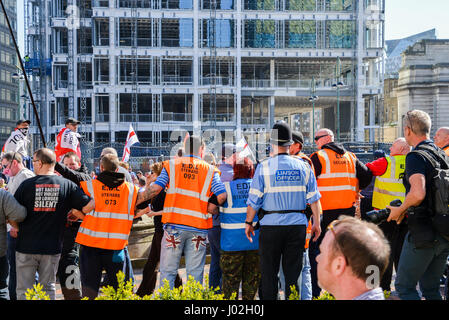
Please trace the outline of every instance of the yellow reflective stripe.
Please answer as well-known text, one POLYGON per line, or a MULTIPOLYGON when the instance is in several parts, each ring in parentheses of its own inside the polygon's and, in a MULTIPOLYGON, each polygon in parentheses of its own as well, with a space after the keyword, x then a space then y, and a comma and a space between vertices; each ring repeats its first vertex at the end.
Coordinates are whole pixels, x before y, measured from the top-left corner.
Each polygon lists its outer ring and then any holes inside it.
POLYGON ((260 198, 263 197, 264 193, 260 191, 259 190, 254 188, 250 188, 249 194, 252 194, 260 198))
POLYGON ((374 187, 373 192, 377 192, 378 193, 392 196, 397 197, 405 197, 405 192, 400 192, 390 191, 377 188, 379 187, 374 187))
POLYGON ((306 186, 278 186, 274 187, 270 186, 266 191, 266 193, 270 193, 287 192, 306 192, 306 186))
POLYGON ((173 207, 164 207, 163 212, 164 213, 175 213, 190 216, 206 220, 212 217, 212 216, 210 213, 204 214, 200 212, 195 211, 181 208, 173 207))
POLYGON ((206 176, 201 194, 201 198, 203 198, 207 197, 209 186, 211 186, 212 181, 214 172, 214 167, 211 165, 209 165, 208 171, 206 176))
MULTIPOLYGON (((245 229, 245 223, 221 223, 220 225, 222 229, 234 230, 239 229, 245 229)), ((253 222, 253 228, 256 224, 256 222, 253 222)))
POLYGON ((340 172, 342 173, 328 173, 322 174, 318 177, 321 179, 332 178, 356 178, 356 174, 352 173, 344 172, 340 172))
POLYGON ((175 164, 174 159, 171 160, 169 160, 169 168, 170 172, 169 179, 169 186, 166 192, 169 193, 176 193, 172 190, 175 189, 175 164))
MULTIPOLYGON (((330 171, 330 160, 328 155, 326 151, 322 149, 323 150, 318 151, 319 154, 324 158, 325 162, 325 173, 329 173, 330 171)), ((320 176, 321 178, 321 175, 320 176)))
POLYGON ((352 191, 356 191, 356 187, 355 186, 347 185, 342 185, 338 186, 318 186, 318 189, 320 192, 325 191, 344 191, 348 190, 352 191))
POLYGON ((233 204, 232 195, 231 191, 230 184, 229 182, 224 182, 224 184, 226 191, 227 195, 227 199, 228 207, 231 208, 232 208, 233 204))
POLYGON ((118 219, 117 220, 133 221, 133 216, 131 216, 128 214, 123 214, 107 212, 101 212, 93 211, 93 212, 86 214, 95 218, 118 219))
POLYGON ((128 202, 128 218, 129 220, 133 220, 133 214, 134 214, 131 210, 133 203, 133 197, 135 189, 133 184, 128 183, 127 185, 129 189, 128 202))
POLYGON ((174 188, 174 187, 170 189, 172 190, 165 192, 168 194, 179 194, 192 197, 199 198, 200 200, 208 202, 209 201, 209 197, 205 196, 203 196, 198 192, 190 190, 188 190, 180 188, 174 188))
POLYGON ((397 183, 402 184, 402 179, 388 178, 376 177, 376 178, 379 182, 390 183, 397 183))
POLYGON ((263 162, 262 163, 262 172, 264 179, 264 185, 265 183, 264 189, 265 194, 270 186, 270 175, 269 171, 268 160, 263 162))
POLYGON ((307 193, 306 198, 309 199, 310 199, 318 192, 315 191, 307 193))
POLYGON ((248 207, 240 208, 235 208, 229 207, 231 208, 225 207, 220 207, 219 210, 221 213, 228 214, 246 214, 247 208, 248 207))
POLYGON ((116 239, 121 240, 128 240, 128 234, 115 233, 101 232, 91 230, 84 227, 80 227, 78 232, 91 237, 98 238, 116 239))

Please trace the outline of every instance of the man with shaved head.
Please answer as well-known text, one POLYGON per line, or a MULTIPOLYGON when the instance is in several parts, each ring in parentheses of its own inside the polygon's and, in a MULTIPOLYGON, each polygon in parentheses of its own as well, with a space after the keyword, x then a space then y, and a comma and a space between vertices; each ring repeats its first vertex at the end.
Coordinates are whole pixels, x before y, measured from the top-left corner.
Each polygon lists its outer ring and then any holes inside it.
MULTIPOLYGON (((317 181, 318 189, 322 197, 321 202, 323 213, 321 221, 321 230, 325 230, 330 223, 342 215, 355 216, 355 206, 358 196, 358 191, 364 189, 371 183, 372 177, 371 171, 362 163, 361 163, 353 153, 348 151, 340 144, 334 141, 334 134, 330 129, 322 128, 316 132, 314 139, 319 150, 311 155, 310 159, 312 161, 317 181)), ((309 256, 311 264, 312 288, 313 297, 318 297, 321 291, 317 283, 315 258, 319 251, 319 246, 325 234, 322 234, 316 242, 311 241, 309 245, 309 256)))
POLYGON ((445 151, 446 155, 448 155, 449 157, 449 127, 440 127, 435 134, 434 139, 434 144, 445 151))
MULTIPOLYGON (((385 208, 392 201, 398 199, 404 202, 406 190, 402 180, 405 170, 405 163, 406 155, 410 152, 411 148, 403 137, 396 139, 390 148, 390 155, 376 160, 366 165, 371 171, 376 178, 373 193, 372 207, 377 210, 385 208)), ((401 251, 405 236, 407 232, 407 226, 405 222, 398 224, 394 221, 384 221, 379 226, 384 233, 391 245, 391 253, 390 262, 381 282, 381 286, 384 290, 391 291, 390 285, 392 276, 393 263, 397 271, 401 251)))

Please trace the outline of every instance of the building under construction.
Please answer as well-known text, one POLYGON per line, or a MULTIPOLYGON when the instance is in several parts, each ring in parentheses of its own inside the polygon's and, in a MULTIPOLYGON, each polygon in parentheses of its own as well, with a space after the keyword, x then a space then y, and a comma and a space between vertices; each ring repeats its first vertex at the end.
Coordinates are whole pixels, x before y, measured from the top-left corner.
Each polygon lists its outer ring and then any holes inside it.
POLYGON ((83 122, 80 131, 89 143, 124 142, 131 122, 141 142, 159 146, 169 143, 174 131, 181 129, 196 133, 212 128, 221 132, 222 138, 243 135, 253 139, 265 135, 276 120, 283 119, 303 133, 309 143, 314 131, 321 127, 332 128, 341 140, 369 141, 376 127, 376 110, 381 102, 384 56, 384 0, 91 0, 25 0, 25 20, 27 65, 47 142, 53 141, 68 116, 74 116, 83 122))

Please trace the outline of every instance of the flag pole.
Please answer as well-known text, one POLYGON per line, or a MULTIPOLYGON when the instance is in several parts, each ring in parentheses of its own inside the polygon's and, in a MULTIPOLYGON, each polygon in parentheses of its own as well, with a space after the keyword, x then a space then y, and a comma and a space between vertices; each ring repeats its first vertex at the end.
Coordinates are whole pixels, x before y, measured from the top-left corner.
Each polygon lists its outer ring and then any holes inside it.
POLYGON ((2 0, 0 0, 0 2, 9 30, 11 36, 13 41, 18 58, 23 74, 27 87, 27 88, 33 108, 35 117, 36 117, 37 123, 42 141, 45 148, 47 147, 43 131, 41 125, 37 109, 35 103, 34 99, 25 69, 23 64, 21 55, 10 23, 7 13, 2 0))

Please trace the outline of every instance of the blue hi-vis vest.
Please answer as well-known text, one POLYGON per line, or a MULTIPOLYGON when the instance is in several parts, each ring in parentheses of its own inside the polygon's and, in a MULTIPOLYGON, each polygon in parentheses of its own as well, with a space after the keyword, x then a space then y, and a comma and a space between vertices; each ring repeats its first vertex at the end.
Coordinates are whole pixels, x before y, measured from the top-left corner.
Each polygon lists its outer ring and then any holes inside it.
MULTIPOLYGON (((253 242, 251 243, 247 238, 245 234, 245 225, 247 206, 246 202, 248 197, 252 179, 239 179, 224 183, 227 194, 227 200, 219 209, 220 214, 221 238, 221 249, 224 251, 234 251, 257 250, 259 246, 259 230, 255 230, 255 236, 252 237, 253 242)), ((255 225, 258 219, 256 215, 253 221, 253 226, 255 225)))

